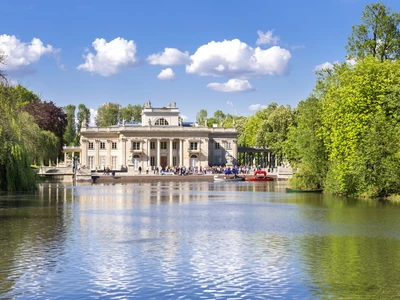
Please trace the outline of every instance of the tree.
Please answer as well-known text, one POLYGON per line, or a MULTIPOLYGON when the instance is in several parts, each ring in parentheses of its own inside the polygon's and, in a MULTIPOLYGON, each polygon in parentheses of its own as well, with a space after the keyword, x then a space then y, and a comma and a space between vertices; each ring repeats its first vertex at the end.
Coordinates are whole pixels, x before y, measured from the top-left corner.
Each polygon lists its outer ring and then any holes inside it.
POLYGON ((35 181, 34 174, 30 166, 31 159, 30 159, 28 150, 23 140, 24 132, 25 134, 27 128, 21 126, 19 115, 16 109, 16 102, 12 90, 6 85, 0 83, 0 113, 2 117, 2 121, 0 124, 0 190, 4 191, 23 190, 29 190, 35 188, 35 181))
POLYGON ((3 52, 0 49, 0 84, 3 84, 7 82, 6 76, 4 70, 2 68, 5 64, 5 60, 6 58, 3 52))
POLYGON ((130 104, 125 107, 121 109, 119 121, 136 122, 140 122, 141 120, 142 105, 132 105, 130 104))
POLYGON ((389 192, 394 192, 387 187, 393 182, 389 177, 399 181, 400 174, 398 169, 400 148, 398 139, 399 127, 398 117, 399 99, 399 92, 394 92, 400 85, 400 61, 393 61, 387 60, 380 62, 371 56, 360 60, 353 66, 346 64, 336 65, 330 74, 319 79, 322 83, 318 83, 316 89, 321 101, 321 127, 319 131, 327 151, 329 166, 325 181, 327 189, 336 194, 353 195, 359 195, 363 194, 371 196, 385 195, 389 192))
POLYGON ((207 118, 207 110, 203 109, 201 109, 196 115, 196 121, 197 123, 202 125, 206 122, 207 118))
POLYGON ((293 113, 290 106, 279 106, 274 102, 270 104, 263 111, 264 115, 265 113, 266 118, 259 122, 259 126, 256 133, 256 146, 267 148, 267 147, 277 156, 282 160, 283 158, 283 146, 287 138, 288 130, 293 122, 293 113))
POLYGON ((80 104, 78 105, 77 122, 77 132, 75 144, 78 145, 79 145, 80 139, 79 135, 83 122, 85 125, 85 127, 89 125, 90 119, 91 113, 90 115, 90 111, 84 104, 80 104))
POLYGON ((312 96, 300 102, 294 113, 295 120, 289 128, 287 136, 287 140, 283 144, 283 153, 293 167, 298 169, 291 181, 291 185, 297 188, 302 188, 306 189, 319 187, 323 187, 325 180, 327 171, 328 159, 324 143, 318 131, 321 127, 321 101, 314 96, 312 96))
POLYGON ((18 110, 27 112, 34 117, 35 123, 43 130, 49 131, 53 133, 59 139, 60 143, 60 150, 62 150, 62 145, 64 145, 64 138, 63 138, 67 123, 66 115, 64 111, 61 107, 57 107, 52 101, 49 102, 45 101, 41 101, 37 103, 32 102, 20 107, 18 110))
POLYGON ((214 116, 213 116, 215 120, 218 124, 221 124, 225 118, 227 116, 220 110, 218 110, 214 112, 214 116))
POLYGON ((106 127, 110 126, 115 125, 120 121, 120 113, 121 107, 119 104, 109 103, 105 103, 98 109, 98 113, 96 118, 95 121, 97 126, 102 127, 106 127))
POLYGON ((349 59, 356 59, 371 55, 377 58, 381 61, 388 59, 400 59, 400 32, 399 28, 400 20, 400 14, 395 12, 391 14, 391 10, 381 3, 367 4, 362 14, 362 18, 363 24, 352 26, 352 33, 348 39, 348 43, 346 47, 349 59))
POLYGON ((136 104, 137 105, 133 105, 132 110, 133 108, 133 116, 132 121, 135 122, 141 122, 142 109, 143 109, 142 105, 136 104))
POLYGON ((66 114, 67 123, 64 135, 64 140, 66 145, 72 146, 75 145, 76 138, 77 134, 76 128, 75 117, 75 112, 76 108, 75 105, 67 105, 64 109, 64 110, 66 114))
POLYGON ((25 105, 29 103, 37 103, 41 101, 40 97, 38 95, 31 91, 26 88, 20 84, 19 84, 15 86, 10 86, 11 91, 14 95, 13 96, 17 103, 17 107, 25 105))

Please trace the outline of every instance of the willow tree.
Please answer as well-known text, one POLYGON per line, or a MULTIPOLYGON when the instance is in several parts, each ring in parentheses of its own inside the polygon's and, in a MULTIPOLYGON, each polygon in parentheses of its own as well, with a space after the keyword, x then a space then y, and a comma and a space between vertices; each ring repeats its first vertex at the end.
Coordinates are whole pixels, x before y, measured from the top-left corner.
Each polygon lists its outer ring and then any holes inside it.
POLYGON ((2 121, 0 124, 0 190, 4 191, 5 190, 11 191, 16 190, 26 190, 33 189, 35 185, 34 173, 30 167, 31 160, 27 148, 23 141, 23 135, 25 128, 20 126, 19 117, 16 107, 16 103, 11 90, 6 84, 0 84, 0 113, 2 117, 2 121))

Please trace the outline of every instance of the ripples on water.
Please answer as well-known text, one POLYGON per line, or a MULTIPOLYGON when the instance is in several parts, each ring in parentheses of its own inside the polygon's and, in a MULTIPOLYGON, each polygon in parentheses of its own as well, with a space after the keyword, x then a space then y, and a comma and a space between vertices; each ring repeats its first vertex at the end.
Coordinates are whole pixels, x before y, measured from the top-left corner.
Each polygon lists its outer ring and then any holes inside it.
POLYGON ((400 209, 397 204, 363 200, 337 198, 321 195, 307 195, 285 194, 282 183, 214 183, 173 182, 153 184, 64 186, 60 184, 41 184, 35 193, 3 194, 0 199, 0 298, 30 299, 86 299, 90 298, 119 299, 133 298, 138 299, 301 299, 329 298, 354 299, 386 299, 396 297, 400 286, 395 280, 400 269, 399 248, 400 209))

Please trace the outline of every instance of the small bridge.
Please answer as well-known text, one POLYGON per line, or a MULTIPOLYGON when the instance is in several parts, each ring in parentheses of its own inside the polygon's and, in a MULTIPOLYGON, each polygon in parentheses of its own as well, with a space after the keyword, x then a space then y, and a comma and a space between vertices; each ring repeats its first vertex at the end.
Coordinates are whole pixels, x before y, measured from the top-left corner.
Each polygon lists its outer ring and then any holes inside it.
POLYGON ((74 176, 74 173, 72 167, 48 166, 50 167, 44 166, 38 170, 38 171, 37 175, 41 178, 47 180, 65 180, 69 181, 73 180, 74 176))

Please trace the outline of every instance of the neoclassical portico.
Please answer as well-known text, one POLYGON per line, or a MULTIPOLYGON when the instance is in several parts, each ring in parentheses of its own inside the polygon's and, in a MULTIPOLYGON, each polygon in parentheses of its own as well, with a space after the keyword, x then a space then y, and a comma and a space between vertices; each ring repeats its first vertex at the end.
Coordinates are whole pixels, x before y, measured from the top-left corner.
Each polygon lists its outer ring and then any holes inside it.
POLYGON ((122 123, 108 127, 81 127, 81 165, 89 166, 92 170, 107 167, 114 170, 124 169, 137 170, 140 166, 143 170, 148 169, 181 166, 193 168, 205 167, 209 165, 222 165, 226 163, 226 153, 237 160, 237 132, 235 128, 224 128, 215 126, 210 128, 193 123, 182 122, 179 111, 175 103, 170 103, 168 107, 158 108, 153 108, 149 100, 144 106, 141 123, 122 123))

